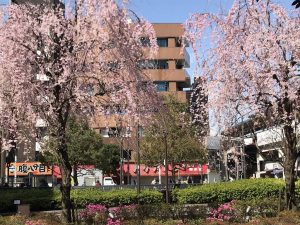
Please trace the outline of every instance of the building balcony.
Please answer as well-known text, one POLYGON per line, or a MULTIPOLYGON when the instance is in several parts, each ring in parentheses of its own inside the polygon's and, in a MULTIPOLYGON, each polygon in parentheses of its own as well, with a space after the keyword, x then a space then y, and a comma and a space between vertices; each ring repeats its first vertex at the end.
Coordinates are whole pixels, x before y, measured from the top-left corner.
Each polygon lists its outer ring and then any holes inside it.
POLYGON ((112 114, 109 115, 101 115, 95 116, 91 122, 91 127, 95 128, 110 127, 117 127, 119 119, 121 118, 125 121, 128 116, 124 115, 112 114))
POLYGON ((182 47, 160 47, 156 56, 155 55, 155 59, 159 59, 158 60, 162 59, 166 59, 166 60, 170 59, 181 60, 185 60, 185 65, 187 68, 190 64, 189 59, 190 61, 190 58, 188 53, 185 48, 182 53, 182 47))
POLYGON ((166 92, 161 92, 159 93, 165 96, 171 95, 175 97, 179 102, 186 103, 188 101, 187 97, 187 93, 184 91, 170 91, 166 92))
POLYGON ((157 37, 180 37, 182 36, 184 32, 184 28, 182 24, 178 23, 154 23, 153 26, 157 37))
POLYGON ((190 77, 186 70, 182 69, 167 69, 163 70, 162 68, 161 70, 157 69, 149 70, 151 69, 147 70, 145 70, 151 80, 156 81, 175 81, 186 82, 190 83, 190 77))

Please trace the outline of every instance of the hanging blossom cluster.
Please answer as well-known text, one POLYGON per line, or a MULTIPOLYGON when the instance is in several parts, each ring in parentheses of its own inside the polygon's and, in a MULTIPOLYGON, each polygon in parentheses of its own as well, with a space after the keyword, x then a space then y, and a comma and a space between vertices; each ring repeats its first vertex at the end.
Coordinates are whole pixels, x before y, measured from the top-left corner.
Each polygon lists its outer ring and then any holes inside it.
POLYGON ((37 119, 43 119, 47 123, 50 130, 58 137, 63 130, 69 114, 73 113, 93 115, 102 113, 108 107, 117 105, 126 108, 127 112, 137 116, 139 109, 150 105, 151 97, 156 95, 155 89, 141 69, 138 64, 140 60, 154 56, 157 50, 155 33, 151 24, 141 19, 133 19, 131 14, 126 8, 126 1, 117 4, 114 0, 78 0, 75 11, 70 5, 53 8, 40 5, 18 5, 14 4, 7 7, 1 12, 0 35, 0 117, 2 126, 19 138, 27 136, 33 131, 37 119), (146 56, 142 41, 143 37, 149 39, 150 46, 146 56))
MULTIPOLYGON (((285 8, 270 1, 259 1, 245 0, 242 4, 236 0, 226 17, 210 14, 193 14, 186 23, 186 29, 185 38, 190 42, 195 53, 198 64, 197 71, 207 83, 206 93, 208 97, 208 105, 219 122, 225 126, 230 126, 237 115, 245 117, 251 115, 266 118, 273 123, 288 124, 299 110, 300 84, 299 72, 300 58, 300 30, 299 26, 300 20, 299 11, 288 12, 285 8), (205 43, 208 34, 211 48, 204 49, 203 43, 205 43)), ((198 102, 200 108, 203 106, 198 102)))

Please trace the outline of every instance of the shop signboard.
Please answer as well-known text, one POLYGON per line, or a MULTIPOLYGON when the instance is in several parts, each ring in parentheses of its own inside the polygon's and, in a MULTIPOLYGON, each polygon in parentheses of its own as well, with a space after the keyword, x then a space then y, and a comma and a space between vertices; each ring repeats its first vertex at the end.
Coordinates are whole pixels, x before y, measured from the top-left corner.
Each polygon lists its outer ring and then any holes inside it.
POLYGON ((43 164, 39 162, 17 162, 15 168, 15 163, 11 163, 9 167, 9 176, 14 176, 15 174, 15 169, 17 169, 16 174, 18 176, 28 176, 29 172, 32 175, 36 176, 43 175, 52 175, 52 166, 43 164))

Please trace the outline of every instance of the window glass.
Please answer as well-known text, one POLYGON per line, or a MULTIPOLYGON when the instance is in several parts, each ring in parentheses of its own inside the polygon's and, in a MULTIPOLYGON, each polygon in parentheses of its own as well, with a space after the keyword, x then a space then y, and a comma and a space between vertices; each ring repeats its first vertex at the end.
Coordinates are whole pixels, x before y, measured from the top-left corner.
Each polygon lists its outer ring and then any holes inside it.
POLYGON ((142 37, 140 40, 143 47, 150 47, 150 39, 147 37, 142 37))
POLYGON ((160 47, 168 47, 168 39, 166 38, 157 38, 157 45, 160 47))
POLYGON ((169 83, 168 82, 160 81, 155 81, 154 83, 158 92, 167 91, 168 91, 169 87, 169 83))
POLYGON ((183 46, 182 43, 182 39, 177 37, 176 39, 175 37, 175 47, 182 47, 183 46))
POLYGON ((139 137, 144 137, 145 136, 144 129, 144 128, 139 126, 139 137))
POLYGON ((159 69, 168 69, 168 61, 166 60, 157 60, 157 63, 156 68, 159 69))
POLYGON ((100 133, 102 137, 109 137, 108 132, 109 131, 108 128, 100 128, 100 133))
POLYGON ((142 69, 167 69, 169 68, 168 63, 168 61, 166 60, 143 60, 139 62, 139 67, 142 69))

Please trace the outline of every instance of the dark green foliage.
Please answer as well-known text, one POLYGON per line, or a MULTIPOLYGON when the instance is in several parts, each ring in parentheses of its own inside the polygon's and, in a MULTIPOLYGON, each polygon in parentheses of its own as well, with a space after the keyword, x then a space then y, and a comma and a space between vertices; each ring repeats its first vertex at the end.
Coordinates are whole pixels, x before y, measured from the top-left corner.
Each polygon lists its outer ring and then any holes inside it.
POLYGON ((174 174, 174 168, 177 163, 196 161, 200 163, 206 162, 206 155, 207 151, 205 146, 196 135, 197 131, 195 126, 191 125, 191 116, 188 111, 188 107, 185 103, 181 103, 173 97, 169 96, 164 99, 165 107, 161 108, 151 119, 151 123, 147 124, 145 131, 145 135, 141 143, 141 160, 148 165, 157 165, 164 162, 165 156, 166 145, 167 147, 168 161, 173 164, 172 173, 174 174))
POLYGON ((120 148, 116 145, 110 145, 104 144, 100 151, 94 152, 92 156, 95 160, 94 161, 95 167, 103 171, 104 174, 111 175, 116 175, 118 174, 117 169, 119 168, 120 156, 120 148))
MULTIPOLYGON (((282 191, 284 187, 284 183, 282 180, 274 179, 249 179, 247 180, 240 180, 232 182, 223 183, 209 184, 179 190, 175 190, 173 194, 175 199, 180 203, 184 204, 203 203, 221 203, 228 202, 232 200, 256 199, 260 199, 272 197, 278 197, 280 189, 282 191)), ((295 186, 300 187, 299 183, 295 186)))
MULTIPOLYGON (((119 147, 117 145, 103 144, 101 135, 94 130, 90 128, 86 120, 72 117, 68 120, 67 127, 67 145, 68 155, 70 162, 73 167, 75 171, 78 165, 95 165, 98 169, 102 170, 104 174, 111 175, 118 175, 117 168, 119 167, 120 153, 119 147)), ((44 156, 42 161, 47 162, 57 162, 53 149, 55 149, 56 144, 55 140, 51 139, 46 143, 43 155, 44 156)), ((74 179, 77 183, 76 173, 74 173, 74 179)))
MULTIPOLYGON (((0 189, 0 212, 16 211, 16 206, 13 205, 13 199, 20 199, 22 204, 31 204, 31 210, 48 210, 59 209, 61 206, 61 195, 59 189, 43 188, 32 188, 28 189, 0 189)), ((91 188, 86 188, 84 189, 73 189, 71 192, 71 198, 73 202, 77 208, 84 208, 86 204, 90 203, 106 205, 108 207, 112 207, 121 205, 125 205, 134 204, 138 203, 138 199, 136 190, 129 189, 106 191, 102 191, 101 189, 91 188)), ((145 190, 141 192, 140 199, 140 204, 151 204, 160 203, 163 201, 163 197, 161 193, 156 191, 145 190)))
MULTIPOLYGON (((103 144, 101 136, 93 130, 89 128, 87 121, 83 119, 79 119, 72 117, 68 121, 66 134, 68 154, 69 159, 72 165, 76 165, 93 164, 94 160, 93 156, 95 152, 99 151, 103 146, 103 144)), ((54 153, 53 149, 55 149, 57 144, 55 139, 50 138, 45 146, 44 157, 44 161, 51 162, 56 162, 56 157, 54 153)))
MULTIPOLYGON (((246 216, 246 211, 247 207, 251 207, 248 215, 251 217, 272 217, 276 216, 279 212, 279 198, 263 198, 265 199, 261 199, 241 200, 235 201, 234 206, 236 210, 237 216, 239 218, 245 218, 246 216)), ((282 207, 283 205, 283 201, 281 205, 282 207)))
POLYGON ((14 200, 20 200, 22 204, 31 204, 31 210, 42 210, 57 209, 61 207, 60 200, 61 198, 60 191, 57 189, 54 190, 49 188, 23 188, 21 189, 0 189, 0 212, 16 211, 16 206, 12 204, 14 200))

